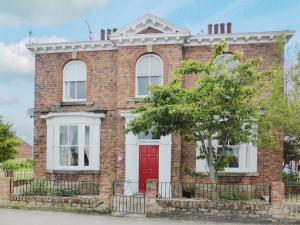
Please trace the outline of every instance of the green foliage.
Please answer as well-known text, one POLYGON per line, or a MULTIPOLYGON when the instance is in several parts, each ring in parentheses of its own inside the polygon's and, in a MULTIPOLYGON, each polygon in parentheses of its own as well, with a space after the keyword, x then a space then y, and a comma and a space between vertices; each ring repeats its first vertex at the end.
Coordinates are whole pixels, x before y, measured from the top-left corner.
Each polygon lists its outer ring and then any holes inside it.
POLYGON ((80 191, 78 190, 66 188, 59 188, 55 190, 55 195, 58 196, 75 196, 80 195, 80 191))
POLYGON ((0 168, 4 170, 17 170, 32 169, 33 167, 33 161, 32 159, 28 159, 24 161, 22 161, 8 160, 4 162, 0 165, 0 168))
POLYGON ((80 192, 79 187, 75 187, 71 185, 66 184, 66 186, 54 186, 46 180, 33 180, 23 186, 19 195, 25 195, 29 196, 38 195, 46 195, 53 196, 51 195, 58 196, 75 196, 80 195, 80 192))
POLYGON ((18 152, 16 148, 16 147, 20 145, 20 142, 15 138, 14 133, 12 129, 12 124, 5 122, 2 119, 2 117, 0 117, 0 163, 12 159, 14 159, 18 152))
POLYGON ((220 194, 220 199, 223 200, 233 200, 237 201, 240 200, 245 201, 249 200, 249 193, 245 192, 241 193, 237 192, 232 192, 234 193, 226 194, 220 194))
POLYGON ((208 176, 200 172, 196 172, 192 170, 185 164, 183 164, 181 168, 182 172, 184 172, 186 174, 190 175, 192 177, 196 177, 201 178, 206 176, 208 176))
POLYGON ((21 193, 20 191, 19 195, 25 195, 29 196, 38 195, 48 195, 50 189, 48 185, 47 181, 41 181, 35 182, 36 181, 32 182, 28 183, 30 184, 26 184, 26 188, 22 188, 21 193))
POLYGON ((298 174, 283 174, 283 179, 285 184, 294 185, 300 185, 300 178, 296 175, 298 174))
POLYGON ((153 86, 149 88, 151 95, 143 100, 143 105, 132 112, 140 115, 128 124, 127 131, 136 134, 142 132, 146 132, 149 128, 156 136, 162 136, 174 133, 179 134, 188 141, 194 140, 200 143, 200 153, 201 157, 205 158, 210 168, 209 173, 212 181, 214 184, 218 171, 222 171, 227 164, 229 159, 225 154, 226 145, 229 143, 233 145, 242 142, 247 142, 256 141, 253 132, 253 126, 257 124, 259 112, 259 108, 256 103, 257 97, 261 86, 260 82, 261 73, 257 72, 256 68, 260 65, 260 59, 254 59, 244 62, 242 53, 237 52, 224 62, 219 64, 213 63, 225 50, 226 43, 221 43, 220 45, 214 46, 211 59, 206 62, 200 62, 193 60, 183 61, 180 67, 174 70, 174 80, 165 87, 153 86), (198 81, 197 86, 189 89, 182 87, 182 81, 187 74, 199 74, 200 79, 198 81), (222 144, 222 148, 217 155, 215 149, 213 149, 212 142, 213 138, 219 140, 222 144), (234 67, 228 67, 229 63, 237 60, 241 63, 234 67), (208 143, 204 142, 208 139, 208 143))

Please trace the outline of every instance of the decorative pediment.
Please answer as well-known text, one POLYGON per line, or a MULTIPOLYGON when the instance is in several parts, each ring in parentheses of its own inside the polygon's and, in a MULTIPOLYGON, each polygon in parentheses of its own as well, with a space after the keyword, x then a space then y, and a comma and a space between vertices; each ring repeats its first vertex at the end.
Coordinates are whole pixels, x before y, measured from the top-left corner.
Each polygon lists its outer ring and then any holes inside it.
POLYGON ((146 14, 146 15, 140 18, 132 23, 127 27, 119 30, 111 35, 111 37, 124 36, 130 36, 140 34, 160 33, 171 34, 171 33, 176 34, 174 33, 183 34, 189 34, 188 30, 179 26, 173 24, 151 14, 146 14))

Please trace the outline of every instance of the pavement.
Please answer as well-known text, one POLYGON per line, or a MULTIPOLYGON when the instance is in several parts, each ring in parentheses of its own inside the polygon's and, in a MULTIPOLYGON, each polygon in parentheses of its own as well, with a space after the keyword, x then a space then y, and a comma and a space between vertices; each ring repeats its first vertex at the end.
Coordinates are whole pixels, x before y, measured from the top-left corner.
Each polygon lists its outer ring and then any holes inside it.
POLYGON ((124 217, 103 215, 80 214, 74 213, 58 212, 46 211, 32 210, 10 209, 6 209, 2 208, 0 211, 0 225, 153 225, 151 224, 160 225, 215 225, 213 224, 220 225, 247 225, 247 223, 214 222, 197 220, 198 221, 194 221, 163 218, 146 218, 139 216, 124 217))

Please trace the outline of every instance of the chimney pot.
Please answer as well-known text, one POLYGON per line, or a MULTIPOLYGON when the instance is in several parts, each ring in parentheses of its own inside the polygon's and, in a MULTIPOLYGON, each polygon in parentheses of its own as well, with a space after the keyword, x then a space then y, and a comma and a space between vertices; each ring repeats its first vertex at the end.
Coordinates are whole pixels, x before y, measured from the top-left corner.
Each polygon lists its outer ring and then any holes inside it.
POLYGON ((222 23, 220 25, 220 33, 223 34, 225 33, 225 25, 226 24, 222 23))
POLYGON ((231 33, 232 31, 232 23, 230 22, 228 23, 227 24, 227 33, 231 33))
POLYGON ((219 28, 219 24, 214 24, 214 34, 218 34, 219 33, 218 28, 219 28))
POLYGON ((212 24, 208 24, 208 34, 212 34, 212 24))
POLYGON ((107 29, 107 40, 110 40, 111 30, 112 29, 107 29))
POLYGON ((103 29, 101 29, 101 40, 105 40, 105 30, 103 29))

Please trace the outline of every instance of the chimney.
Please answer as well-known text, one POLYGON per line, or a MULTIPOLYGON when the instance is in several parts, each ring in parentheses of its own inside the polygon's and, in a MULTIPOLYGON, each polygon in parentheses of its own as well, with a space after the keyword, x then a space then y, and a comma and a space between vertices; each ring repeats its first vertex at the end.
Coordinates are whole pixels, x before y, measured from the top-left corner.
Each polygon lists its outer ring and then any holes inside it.
POLYGON ((105 30, 103 29, 101 29, 101 40, 105 40, 105 30))
POLYGON ((225 33, 225 25, 226 24, 222 23, 220 25, 220 33, 223 34, 225 33))
POLYGON ((107 40, 110 40, 111 30, 112 29, 107 29, 107 40))
POLYGON ((111 32, 115 33, 117 30, 117 28, 113 28, 113 31, 111 32))
POLYGON ((214 34, 218 34, 219 32, 219 24, 214 24, 214 34))
POLYGON ((231 33, 232 31, 232 23, 230 22, 228 23, 227 24, 227 33, 231 33))
POLYGON ((208 34, 212 34, 212 24, 208 24, 208 34))

